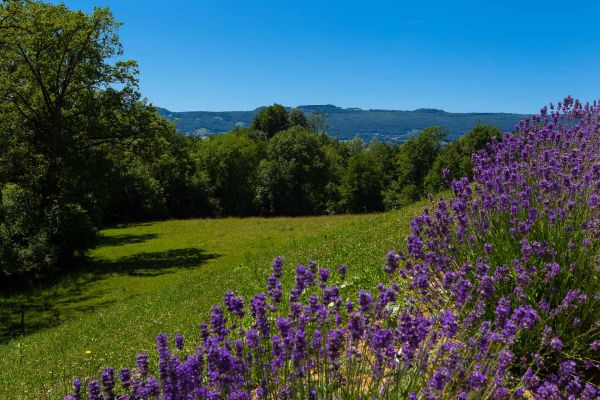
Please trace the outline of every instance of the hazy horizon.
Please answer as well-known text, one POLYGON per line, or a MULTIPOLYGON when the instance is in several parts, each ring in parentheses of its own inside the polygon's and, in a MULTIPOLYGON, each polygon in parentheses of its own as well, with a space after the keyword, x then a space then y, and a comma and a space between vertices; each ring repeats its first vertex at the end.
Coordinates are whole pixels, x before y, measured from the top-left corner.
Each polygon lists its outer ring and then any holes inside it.
MULTIPOLYGON (((415 111, 421 109, 434 109, 450 113, 471 114, 501 113, 512 114, 518 114, 529 115, 534 113, 519 112, 489 111, 484 110, 482 111, 477 110, 473 111, 451 111, 437 107, 421 107, 405 109, 382 108, 368 107, 368 108, 353 106, 346 107, 335 104, 319 103, 306 103, 290 105, 275 101, 274 103, 280 104, 287 108, 292 108, 308 106, 335 106, 344 109, 359 109, 365 111, 373 110, 382 111, 415 111)), ((153 106, 177 113, 196 112, 200 111, 203 112, 225 112, 248 111, 254 111, 260 108, 263 108, 272 104, 261 105, 253 108, 243 109, 221 109, 217 110, 201 109, 197 108, 193 109, 175 110, 152 102, 153 106)))

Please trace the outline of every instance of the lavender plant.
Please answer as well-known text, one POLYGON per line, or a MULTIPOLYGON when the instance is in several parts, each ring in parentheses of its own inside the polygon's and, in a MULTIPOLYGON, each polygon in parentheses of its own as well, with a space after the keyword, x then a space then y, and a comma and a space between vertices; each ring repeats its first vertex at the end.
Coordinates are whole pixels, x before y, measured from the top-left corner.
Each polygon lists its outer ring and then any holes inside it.
POLYGON ((225 293, 223 305, 214 306, 209 322, 200 325, 201 342, 189 345, 177 334, 172 347, 165 333, 157 337, 157 370, 149 367, 149 354, 139 354, 134 369, 103 369, 99 380, 87 380, 87 394, 78 379, 67 399, 122 399, 455 399, 600 399, 600 276, 600 105, 583 105, 569 97, 555 107, 543 108, 540 114, 522 122, 513 133, 492 142, 487 150, 473 156, 474 182, 463 179, 452 182, 453 198, 439 199, 433 210, 427 209, 412 221, 405 249, 387 253, 384 268, 389 278, 372 289, 352 294, 343 290, 347 269, 341 265, 336 273, 311 262, 286 272, 281 258, 276 258, 264 292, 246 300, 232 292, 225 293), (293 285, 284 286, 285 276, 294 273, 293 285))

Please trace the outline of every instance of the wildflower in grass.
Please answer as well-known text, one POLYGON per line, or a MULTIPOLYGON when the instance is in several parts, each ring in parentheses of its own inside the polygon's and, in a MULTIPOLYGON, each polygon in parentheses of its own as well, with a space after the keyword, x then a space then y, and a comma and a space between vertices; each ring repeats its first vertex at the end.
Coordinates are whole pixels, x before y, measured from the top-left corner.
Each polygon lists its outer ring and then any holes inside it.
POLYGON ((123 387, 127 390, 131 385, 132 374, 130 370, 127 368, 122 368, 119 372, 119 378, 123 387))
POLYGON ((73 390, 71 394, 65 397, 66 400, 80 400, 81 398, 81 390, 82 384, 81 380, 77 379, 76 378, 73 382, 73 390))
POLYGON ((320 282, 322 287, 326 286, 327 282, 329 279, 330 273, 329 269, 325 268, 319 268, 319 272, 320 282))
POLYGON ((432 388, 439 391, 443 390, 448 380, 449 382, 450 374, 446 367, 442 367, 434 372, 433 375, 429 383, 432 388))
POLYGON ((184 338, 182 334, 178 333, 176 333, 174 339, 175 337, 175 346, 177 350, 182 350, 184 345, 184 338))
POLYGON ((373 303, 373 299, 372 295, 370 291, 360 290, 358 296, 358 302, 360 307, 360 311, 364 312, 362 313, 367 313, 371 308, 371 304, 373 303))
POLYGON ((276 276, 275 274, 271 274, 267 279, 267 292, 269 296, 274 304, 279 303, 282 299, 283 295, 282 284, 276 276))
POLYGON ((226 292, 224 301, 227 309, 233 314, 241 318, 246 314, 244 309, 245 305, 245 301, 243 297, 239 296, 235 296, 232 291, 226 292))
POLYGON ((257 331, 250 329, 246 332, 246 342, 248 347, 253 348, 257 347, 259 343, 259 335, 257 331))
POLYGON ((490 254, 492 253, 493 245, 489 243, 485 243, 484 246, 484 252, 489 255, 490 254))
POLYGON ((146 353, 142 353, 137 356, 136 361, 137 372, 142 376, 146 376, 148 372, 148 354, 146 353))
POLYGON ((345 338, 345 330, 341 329, 335 329, 337 330, 332 330, 327 334, 326 343, 327 360, 331 363, 330 366, 335 369, 340 368, 340 363, 339 359, 341 355, 344 346, 345 338))
POLYGON ((345 280, 347 271, 347 266, 345 265, 341 265, 338 267, 338 271, 341 280, 345 280))
POLYGON ((101 400, 101 388, 97 380, 93 380, 88 382, 88 399, 91 400, 101 400))
POLYGON ((283 275, 283 258, 281 257, 277 257, 273 262, 272 266, 273 272, 274 277, 277 279, 281 279, 283 275))
POLYGON ((391 250, 387 253, 386 257, 386 261, 384 267, 384 271, 388 273, 389 274, 393 274, 399 267, 399 261, 400 261, 402 257, 396 252, 392 250, 391 250))
POLYGON ((224 315, 223 311, 221 307, 215 305, 212 310, 211 317, 211 327, 214 334, 218 335, 220 339, 224 339, 229 333, 229 329, 227 327, 226 319, 224 315))
POLYGON ((104 368, 101 373, 102 390, 104 393, 104 400, 113 400, 115 397, 113 391, 115 384, 114 370, 111 368, 104 368))
POLYGON ((563 342, 558 337, 553 337, 550 341, 549 343, 549 347, 553 350, 558 352, 559 351, 561 350, 563 346, 563 342))

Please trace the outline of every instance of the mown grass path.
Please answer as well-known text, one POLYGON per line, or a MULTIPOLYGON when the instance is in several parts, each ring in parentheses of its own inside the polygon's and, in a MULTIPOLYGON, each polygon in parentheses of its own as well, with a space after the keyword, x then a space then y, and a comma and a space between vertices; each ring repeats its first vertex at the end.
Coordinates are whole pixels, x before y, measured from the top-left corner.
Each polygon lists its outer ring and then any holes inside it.
POLYGON ((310 258, 325 266, 334 267, 343 263, 348 265, 350 285, 346 290, 358 287, 370 287, 383 278, 382 267, 386 251, 399 245, 407 233, 409 220, 422 209, 421 202, 396 212, 383 214, 291 218, 237 218, 170 221, 134 225, 103 231, 103 243, 90 253, 90 262, 80 271, 33 292, 2 299, 0 305, 20 301, 43 302, 48 307, 29 318, 37 319, 30 332, 0 345, 0 399, 19 399, 60 398, 69 389, 72 378, 95 375, 104 366, 117 367, 134 364, 136 353, 152 350, 157 333, 166 332, 170 335, 181 331, 188 341, 198 337, 198 324, 206 318, 213 304, 221 302, 224 291, 232 288, 247 297, 262 290, 273 257, 283 255, 288 269, 310 258), (44 324, 54 315, 59 316, 53 326, 44 324))

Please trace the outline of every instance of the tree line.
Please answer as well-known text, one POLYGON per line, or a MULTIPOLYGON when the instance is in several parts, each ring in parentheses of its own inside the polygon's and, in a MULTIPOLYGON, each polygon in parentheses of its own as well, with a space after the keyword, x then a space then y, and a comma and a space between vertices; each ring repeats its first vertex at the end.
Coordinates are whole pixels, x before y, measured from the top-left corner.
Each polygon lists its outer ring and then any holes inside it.
POLYGON ((71 261, 94 245, 100 228, 109 224, 167 218, 262 215, 295 215, 381 211, 405 205, 446 187, 442 171, 447 166, 455 177, 470 174, 470 156, 500 131, 490 126, 478 126, 455 142, 445 144, 446 131, 440 127, 427 128, 401 145, 355 140, 342 142, 328 136, 322 113, 305 114, 301 109, 288 110, 277 104, 264 108, 255 117, 251 125, 205 139, 180 134, 171 122, 164 120, 139 92, 137 63, 124 59, 116 22, 108 9, 98 8, 89 14, 48 3, 26 0, 2 2, 0 10, 0 275, 36 277, 69 266, 71 261))

